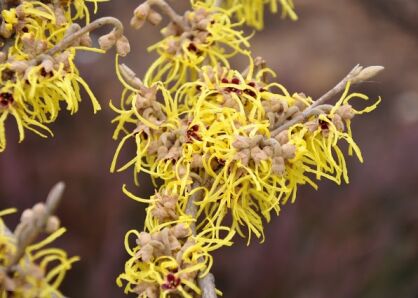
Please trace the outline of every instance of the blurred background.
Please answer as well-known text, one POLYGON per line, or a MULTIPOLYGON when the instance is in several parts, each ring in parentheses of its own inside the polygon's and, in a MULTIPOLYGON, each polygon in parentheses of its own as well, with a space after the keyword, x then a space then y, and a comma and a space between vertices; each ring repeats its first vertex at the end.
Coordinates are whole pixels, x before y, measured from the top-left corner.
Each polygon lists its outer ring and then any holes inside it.
MULTIPOLYGON (((418 156, 418 0, 295 0, 300 21, 281 20, 278 15, 267 15, 265 30, 256 34, 252 41, 254 54, 264 57, 278 74, 278 80, 292 92, 301 91, 316 98, 332 87, 356 64, 386 66, 385 72, 373 81, 357 86, 356 90, 366 93, 373 99, 380 95, 384 99, 378 110, 369 115, 356 118, 353 127, 355 137, 363 152, 365 163, 361 164, 353 158, 348 159, 351 183, 339 187, 328 181, 321 182, 319 191, 301 186, 296 203, 285 206, 279 216, 266 226, 266 241, 262 245, 254 241, 248 248, 241 239, 231 248, 224 248, 216 253, 213 271, 224 297, 301 298, 354 297, 375 298, 396 297, 407 298, 418 297, 418 156)), ((53 127, 56 137, 45 140, 30 134, 23 144, 17 144, 17 135, 12 121, 8 123, 8 148, 0 157, 0 209, 13 206, 22 210, 45 198, 51 186, 61 179, 68 184, 64 199, 58 214, 69 231, 57 242, 72 255, 79 255, 83 258, 69 273, 62 290, 68 297, 125 297, 115 283, 115 278, 121 272, 127 256, 123 247, 124 233, 131 228, 142 229, 145 207, 123 196, 121 186, 126 182, 132 191, 132 172, 109 174, 109 167, 117 144, 111 138, 113 127, 110 122, 114 114, 108 107, 109 99, 118 100, 122 89, 115 76, 113 56, 83 53, 78 56, 80 71, 102 104, 104 110, 93 117, 91 104, 86 96, 78 114, 70 116, 63 113, 53 127)), ((159 40, 159 29, 147 25, 140 31, 126 30, 132 46, 132 54, 124 60, 141 76, 156 56, 146 53, 146 47, 159 40)), ((141 2, 132 0, 114 0, 100 6, 100 15, 114 15, 128 24, 133 9, 141 2)), ((154 191, 150 182, 144 175, 139 192, 144 198, 154 191)), ((15 224, 18 216, 8 216, 8 223, 15 224)), ((177 0, 179 7, 186 7, 187 0, 177 0)), ((125 152, 126 157, 134 152, 125 152)))

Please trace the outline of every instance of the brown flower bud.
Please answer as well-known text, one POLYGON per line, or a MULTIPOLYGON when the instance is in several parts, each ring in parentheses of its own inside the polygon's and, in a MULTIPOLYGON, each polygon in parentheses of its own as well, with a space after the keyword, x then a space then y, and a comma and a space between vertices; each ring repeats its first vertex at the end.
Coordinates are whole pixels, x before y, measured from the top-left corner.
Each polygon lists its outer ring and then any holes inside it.
POLYGON ((249 140, 248 138, 241 136, 237 136, 235 141, 233 142, 232 146, 237 149, 239 150, 241 149, 245 149, 250 147, 249 140))
POLYGON ((151 10, 150 5, 146 2, 145 2, 141 4, 134 10, 134 16, 139 19, 146 19, 149 14, 151 10))
POLYGON ((41 64, 41 65, 44 69, 45 72, 48 73, 53 71, 54 67, 54 62, 50 59, 44 59, 41 64))
POLYGON ((71 55, 69 51, 68 50, 61 53, 59 53, 56 57, 55 55, 55 60, 59 63, 65 64, 64 65, 65 67, 69 67, 70 65, 69 60, 71 55))
POLYGON ((265 146, 263 149, 263 150, 268 157, 269 155, 269 157, 273 155, 274 154, 274 150, 272 146, 265 146))
POLYGON ((138 252, 136 256, 138 258, 140 258, 145 262, 151 261, 153 258, 154 248, 152 245, 148 244, 144 246, 138 251, 138 252))
POLYGON ((249 162, 250 156, 250 149, 244 149, 240 151, 235 155, 234 159, 237 160, 241 161, 241 163, 245 166, 247 166, 249 162))
POLYGON ((3 22, 0 27, 0 35, 5 38, 7 39, 11 37, 13 33, 13 30, 11 30, 7 28, 5 23, 3 22))
POLYGON ((332 119, 332 121, 338 131, 343 131, 345 130, 345 126, 343 121, 342 120, 341 116, 337 114, 335 114, 332 119))
POLYGON ((173 227, 172 230, 173 236, 179 239, 186 238, 191 235, 191 231, 190 228, 185 225, 180 223, 173 227))
POLYGON ((35 52, 38 54, 45 52, 48 47, 48 44, 46 40, 38 40, 35 44, 35 52))
POLYGON ((192 159, 191 167, 194 168, 201 168, 203 167, 202 156, 198 154, 193 154, 192 159))
POLYGON ((142 27, 145 23, 145 19, 140 19, 134 16, 134 17, 131 18, 130 22, 130 26, 137 30, 141 28, 142 28, 142 27))
POLYGON ((296 116, 300 111, 298 106, 295 105, 290 107, 289 108, 286 112, 286 114, 285 112, 286 118, 292 118, 296 116))
POLYGON ((54 13, 56 17, 56 23, 58 26, 62 26, 66 24, 67 23, 67 19, 65 15, 65 12, 63 7, 59 5, 55 5, 54 8, 54 13))
POLYGON ((116 42, 116 50, 119 55, 123 57, 125 57, 130 51, 130 45, 128 39, 124 36, 122 35, 116 42))
POLYGON ((33 208, 33 210, 35 218, 38 218, 43 217, 46 213, 46 208, 45 204, 41 203, 37 203, 33 208))
POLYGON ((160 14, 153 10, 151 10, 147 18, 148 21, 153 25, 158 25, 162 20, 162 16, 160 14))
POLYGON ((13 61, 10 66, 10 69, 16 72, 22 73, 26 71, 26 70, 29 66, 29 64, 25 61, 13 61))
POLYGON ((368 80, 372 78, 384 70, 384 67, 382 66, 371 66, 364 68, 360 68, 360 70, 358 74, 354 76, 351 80, 352 83, 363 82, 368 80))
POLYGON ((251 148, 257 145, 262 141, 264 137, 261 135, 256 135, 253 137, 249 138, 249 144, 250 148, 251 148))
POLYGON ((45 230, 48 233, 52 233, 58 230, 60 226, 60 221, 57 216, 52 216, 48 218, 45 230))
POLYGON ((23 19, 26 17, 24 5, 20 5, 16 7, 16 11, 15 11, 17 18, 22 20, 23 19))
POLYGON ((296 148, 293 144, 287 143, 282 146, 283 153, 283 157, 286 159, 291 159, 295 157, 296 152, 296 148))
POLYGON ((210 20, 206 18, 205 18, 201 20, 200 20, 197 25, 196 28, 202 30, 206 30, 209 24, 210 24, 210 20))
POLYGON ((278 175, 283 175, 285 171, 285 162, 283 157, 279 156, 275 157, 274 156, 272 163, 272 173, 278 175))
POLYGON ((355 115, 351 105, 347 104, 343 105, 337 109, 337 114, 339 114, 343 120, 351 120, 355 115))
POLYGON ((304 125, 308 128, 309 132, 313 132, 317 130, 319 126, 318 123, 319 122, 315 119, 316 120, 306 122, 304 125))
POLYGON ((137 240, 136 241, 137 244, 142 247, 143 246, 144 246, 150 242, 151 241, 151 237, 150 234, 149 234, 145 232, 141 232, 139 235, 137 240))
POLYGON ((288 130, 283 130, 285 131, 280 132, 275 138, 279 143, 283 145, 287 143, 288 143, 289 140, 288 135, 288 130))
POLYGON ((116 41, 116 35, 114 30, 111 31, 111 32, 107 34, 100 37, 98 41, 101 49, 106 51, 108 50, 115 45, 116 41))
POLYGON ((273 154, 276 156, 281 156, 283 152, 281 144, 278 141, 277 143, 273 145, 273 154))
POLYGON ((178 25, 174 24, 176 23, 170 22, 166 27, 161 30, 161 34, 165 37, 175 35, 179 35, 181 32, 181 30, 178 25))
POLYGON ((267 154, 257 146, 251 149, 251 157, 254 161, 257 165, 258 164, 262 161, 267 160, 268 158, 267 154))
POLYGON ((24 210, 21 216, 20 222, 21 221, 23 223, 29 223, 33 220, 34 214, 33 210, 29 209, 25 209, 27 210, 24 210))

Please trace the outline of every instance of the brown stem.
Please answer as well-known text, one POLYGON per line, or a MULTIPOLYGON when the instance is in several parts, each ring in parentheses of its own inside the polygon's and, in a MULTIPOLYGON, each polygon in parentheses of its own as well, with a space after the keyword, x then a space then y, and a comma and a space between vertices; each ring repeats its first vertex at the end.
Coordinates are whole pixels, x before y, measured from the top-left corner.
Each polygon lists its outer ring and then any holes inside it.
MULTIPOLYGON (((215 283, 215 279, 213 274, 209 273, 202 278, 198 278, 198 283, 200 288, 202 292, 202 298, 217 298, 215 283)), ((194 203, 202 200, 202 192, 200 191, 194 193, 190 198, 187 204, 186 209, 186 213, 194 218, 196 218, 197 211, 197 207, 194 203)), ((196 235, 196 226, 194 222, 189 226, 190 227, 194 236, 196 235)), ((195 182, 191 188, 196 189, 200 184, 195 182)))
POLYGON ((142 81, 138 78, 135 72, 125 64, 119 64, 119 70, 122 77, 129 85, 135 89, 140 90, 145 90, 146 88, 142 81))
POLYGON ((283 131, 298 123, 301 123, 307 120, 318 107, 319 106, 324 104, 331 99, 336 95, 345 89, 347 83, 350 81, 353 83, 360 83, 365 81, 371 78, 377 74, 385 68, 378 66, 373 66, 365 68, 361 67, 360 65, 356 65, 348 74, 345 78, 340 81, 337 85, 323 95, 317 100, 308 108, 299 115, 291 120, 286 122, 271 132, 271 136, 274 137, 283 131))

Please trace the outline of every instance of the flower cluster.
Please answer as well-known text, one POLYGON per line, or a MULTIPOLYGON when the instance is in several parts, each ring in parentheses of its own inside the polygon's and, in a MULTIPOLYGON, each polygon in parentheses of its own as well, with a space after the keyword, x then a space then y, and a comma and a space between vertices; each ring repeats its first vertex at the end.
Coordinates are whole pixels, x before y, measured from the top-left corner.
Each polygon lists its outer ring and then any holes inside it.
MULTIPOLYGON (((202 292, 202 283, 208 275, 212 264, 211 251, 232 244, 233 235, 238 234, 250 241, 253 236, 264 241, 264 222, 270 221, 272 212, 279 214, 281 207, 289 201, 294 202, 300 185, 308 184, 316 189, 318 180, 325 178, 339 184, 343 181, 348 182, 346 155, 354 154, 362 161, 361 153, 352 136, 351 123, 354 116, 372 111, 376 108, 380 100, 361 110, 350 105, 353 99, 369 100, 365 94, 350 92, 351 85, 368 79, 380 71, 380 67, 363 68, 358 66, 331 91, 316 101, 302 93, 290 93, 279 83, 270 81, 275 74, 261 58, 252 58, 247 49, 248 40, 224 24, 231 14, 252 25, 260 24, 260 19, 245 17, 239 11, 245 7, 246 1, 220 1, 225 6, 237 4, 237 9, 227 10, 203 5, 201 1, 191 1, 192 10, 180 18, 164 0, 148 0, 137 8, 130 24, 138 28, 146 21, 162 20, 152 7, 157 5, 171 17, 171 23, 162 31, 170 33, 155 47, 160 55, 142 80, 125 64, 117 65, 116 71, 124 87, 120 107, 111 102, 111 107, 117 114, 113 121, 116 125, 114 139, 120 139, 111 167, 112 172, 133 169, 135 182, 139 185, 138 174, 142 172, 149 174, 158 190, 151 198, 140 198, 123 186, 124 193, 134 200, 148 205, 143 233, 132 229, 126 236, 125 246, 130 256, 123 274, 116 280, 119 286, 125 285, 125 293, 135 293, 140 297, 171 297, 171 294, 191 297, 202 292), (249 60, 245 71, 238 71, 230 65, 228 48, 238 49, 234 52, 249 60), (126 161, 121 161, 122 151, 130 141, 136 146, 136 154, 126 161), (341 91, 345 91, 334 105, 325 103, 341 91), (198 37, 200 33, 206 38, 215 38, 210 43, 198 37)), ((252 1, 254 7, 263 6, 269 1, 252 1)), ((284 8, 292 8, 288 1, 281 1, 284 8)), ((271 1, 273 8, 277 1, 271 1)))
POLYGON ((3 222, 2 217, 15 212, 15 209, 8 209, 0 212, 0 297, 4 298, 9 297, 19 298, 34 297, 65 297, 59 292, 59 287, 63 280, 67 271, 70 269, 73 263, 80 259, 77 257, 68 257, 66 252, 60 249, 54 248, 46 248, 46 246, 65 233, 65 228, 60 228, 58 219, 54 216, 47 216, 47 208, 44 204, 40 203, 32 208, 25 210, 22 214, 20 223, 13 234, 3 222), (32 237, 34 228, 38 228, 49 235, 44 239, 36 243, 25 243, 28 239, 32 237))
MULTIPOLYGON (((86 6, 86 2, 92 2, 95 6, 101 0, 47 1, 23 0, 19 1, 6 1, 1 14, 0 36, 2 40, 0 56, 0 152, 6 148, 5 122, 10 114, 16 120, 20 142, 25 138, 25 129, 44 137, 52 134, 47 124, 55 121, 63 103, 71 114, 77 112, 80 100, 80 89, 84 88, 90 96, 94 112, 100 110, 100 105, 85 81, 80 76, 77 68, 74 63, 74 58, 77 50, 103 51, 93 48, 88 32, 97 27, 97 23, 90 23, 89 11, 86 6), (83 20, 88 24, 82 29, 75 21, 83 20)), ((120 29, 117 37, 121 39, 122 34, 120 29)))
MULTIPOLYGON (((161 81, 174 90, 184 83, 195 79, 201 66, 207 64, 214 66, 218 64, 229 66, 228 59, 239 53, 248 55, 249 38, 244 36, 243 32, 236 29, 240 24, 231 22, 232 9, 227 10, 200 2, 192 3, 192 9, 181 16, 170 10, 171 22, 161 31, 164 37, 161 41, 149 47, 148 51, 156 51, 160 57, 148 68, 144 81, 148 86, 157 81, 161 81)), ((141 28, 146 20, 153 24, 158 24, 161 17, 151 6, 161 5, 160 1, 148 0, 137 7, 130 23, 137 29, 141 28)))
MULTIPOLYGON (((184 214, 190 196, 195 190, 192 186, 198 176, 204 196, 198 204, 198 214, 203 218, 198 227, 203 230, 222 225, 224 217, 231 213, 233 219, 231 229, 244 237, 243 226, 258 237, 263 235, 263 217, 269 222, 271 210, 280 211, 280 205, 286 203, 288 199, 295 200, 298 186, 307 183, 317 188, 313 179, 327 178, 339 184, 343 179, 348 182, 346 163, 339 141, 344 139, 349 145, 349 155, 353 151, 362 162, 361 152, 351 136, 351 119, 356 115, 373 110, 379 102, 361 111, 354 109, 349 103, 353 98, 368 99, 364 94, 349 93, 350 83, 347 83, 345 92, 334 106, 326 105, 310 110, 314 100, 299 93, 291 94, 280 84, 263 82, 262 77, 269 70, 264 68, 255 73, 251 64, 245 74, 222 67, 202 67, 200 79, 183 85, 173 96, 158 83, 141 91, 130 93, 124 101, 130 108, 114 109, 121 114, 114 120, 118 123, 115 138, 123 131, 131 131, 122 139, 112 166, 115 171, 118 154, 127 140, 135 140, 137 147, 137 156, 119 168, 121 171, 133 165, 135 173, 146 172, 155 180, 160 179, 164 181, 162 188, 163 194, 158 194, 150 200, 142 200, 148 203, 155 202, 149 215, 155 218, 177 221, 179 215, 184 214), (282 125, 299 117, 309 111, 303 122, 282 130, 282 125), (159 93, 164 100, 164 104, 157 100, 159 93), (157 210, 158 204, 165 207, 157 210), (170 194, 175 194, 176 198, 170 198, 170 194), (133 124, 129 130, 126 124, 133 124)), ((146 228, 153 228, 153 224, 146 224, 146 228)), ((125 188, 127 194, 133 197, 125 188)))
MULTIPOLYGON (((193 292, 201 296, 201 291, 195 281, 198 276, 207 274, 213 262, 210 252, 217 249, 222 246, 231 245, 230 237, 221 240, 217 239, 211 239, 207 237, 207 231, 193 237, 191 229, 185 223, 178 223, 166 227, 160 226, 155 228, 149 232, 139 232, 135 230, 129 231, 126 235, 125 246, 131 258, 125 263, 125 272, 118 277, 117 282, 118 286, 123 286, 123 281, 127 282, 125 289, 125 293, 136 293, 140 297, 160 297, 160 294, 164 296, 174 293, 180 294, 184 297, 189 298, 193 297, 193 292), (131 249, 129 241, 132 236, 136 238, 134 247, 131 249)), ((183 222, 188 222, 185 218, 183 222)))

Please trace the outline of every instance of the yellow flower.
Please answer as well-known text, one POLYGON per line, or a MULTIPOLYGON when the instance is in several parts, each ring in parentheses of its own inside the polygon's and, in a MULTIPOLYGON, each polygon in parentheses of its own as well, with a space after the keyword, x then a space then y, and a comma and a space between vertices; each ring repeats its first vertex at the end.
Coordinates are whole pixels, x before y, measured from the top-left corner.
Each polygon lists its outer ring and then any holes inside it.
MULTIPOLYGON (((175 177, 174 170, 169 171, 175 167, 170 158, 162 158, 168 152, 162 152, 158 145, 162 142, 168 144, 169 142, 167 134, 178 130, 180 123, 177 106, 169 92, 162 84, 157 83, 148 88, 146 86, 141 90, 135 90, 126 88, 122 94, 121 107, 117 109, 111 102, 110 107, 119 114, 112 122, 117 123, 117 127, 112 138, 118 139, 121 133, 125 134, 120 143, 116 151, 111 167, 111 172, 115 171, 119 155, 124 146, 127 141, 132 140, 136 143, 137 149, 137 153, 136 157, 132 159, 116 170, 122 171, 132 166, 134 167, 136 184, 136 174, 143 171, 149 174, 154 178, 158 178, 168 180, 175 177), (157 100, 157 95, 161 94, 164 101, 164 105, 157 100)), ((178 148, 178 144, 170 144, 174 147, 170 154, 177 157, 180 153, 174 148, 178 148)))
MULTIPOLYGON (((370 99, 366 95, 359 93, 349 93, 350 85, 348 81, 345 91, 339 100, 328 113, 323 113, 317 116, 313 116, 304 124, 296 124, 288 130, 288 137, 296 147, 296 157, 290 161, 286 171, 288 175, 289 186, 293 189, 291 196, 292 203, 296 199, 297 185, 308 183, 317 189, 316 183, 310 179, 309 174, 314 174, 315 179, 319 180, 323 177, 333 181, 339 185, 343 179, 347 184, 349 181, 345 157, 340 147, 339 141, 342 140, 346 141, 348 145, 348 155, 355 153, 360 162, 364 162, 360 149, 353 139, 351 128, 351 120, 355 115, 359 115, 373 111, 381 101, 380 98, 373 104, 361 110, 354 109, 348 102, 354 98, 366 100, 370 99)), ((289 195, 283 199, 283 204, 289 199, 289 195)))
MULTIPOLYGON (((190 236, 190 231, 185 224, 177 224, 147 233, 134 230, 129 231, 125 237, 125 247, 131 258, 125 263, 125 272, 119 275, 116 282, 120 288, 126 283, 124 290, 125 293, 135 293, 140 297, 168 297, 172 294, 179 294, 183 297, 190 298, 201 294, 201 290, 197 284, 197 278, 205 276, 209 271, 213 263, 213 259, 210 252, 224 246, 230 246, 233 233, 228 234, 224 239, 212 239, 207 237, 208 231, 201 233, 196 236, 190 236), (135 236, 137 245, 133 248, 129 245, 131 236, 135 236)), ((221 232, 225 228, 219 227, 216 231, 221 232)))
POLYGON ((229 66, 228 59, 238 54, 248 55, 249 37, 244 37, 243 32, 236 29, 241 23, 232 23, 229 16, 232 10, 226 10, 202 3, 198 2, 193 5, 193 10, 186 13, 183 19, 185 24, 181 27, 174 23, 172 23, 161 31, 165 37, 163 40, 148 48, 149 51, 156 51, 160 57, 148 68, 144 81, 146 85, 150 85, 155 82, 160 81, 164 82, 173 91, 182 84, 188 81, 192 81, 197 77, 200 67, 206 64, 214 66, 218 64, 229 66))
MULTIPOLYGON (((190 165, 195 158, 201 161, 194 170, 201 177, 207 176, 211 184, 205 191, 204 198, 198 203, 202 220, 198 227, 203 230, 221 224, 228 213, 232 212, 232 229, 244 236, 243 226, 247 227, 250 238, 252 233, 261 238, 263 228, 262 217, 269 221, 271 210, 279 211, 279 197, 288 191, 283 177, 274 173, 272 169, 273 163, 273 154, 280 154, 281 146, 277 141, 270 139, 270 124, 267 115, 269 111, 265 106, 273 98, 282 100, 289 104, 294 101, 287 91, 283 93, 272 93, 267 90, 272 86, 267 85, 260 80, 264 72, 270 72, 267 68, 255 73, 251 64, 248 73, 244 76, 237 71, 230 70, 223 68, 219 69, 204 68, 202 72, 202 80, 179 90, 179 98, 187 98, 185 110, 189 110, 189 118, 193 119, 190 127, 196 127, 194 134, 198 136, 183 146, 184 157, 188 158, 190 165), (198 94, 192 95, 195 90, 199 90, 198 94)), ((288 155, 276 156, 281 157, 284 163, 288 155)))

